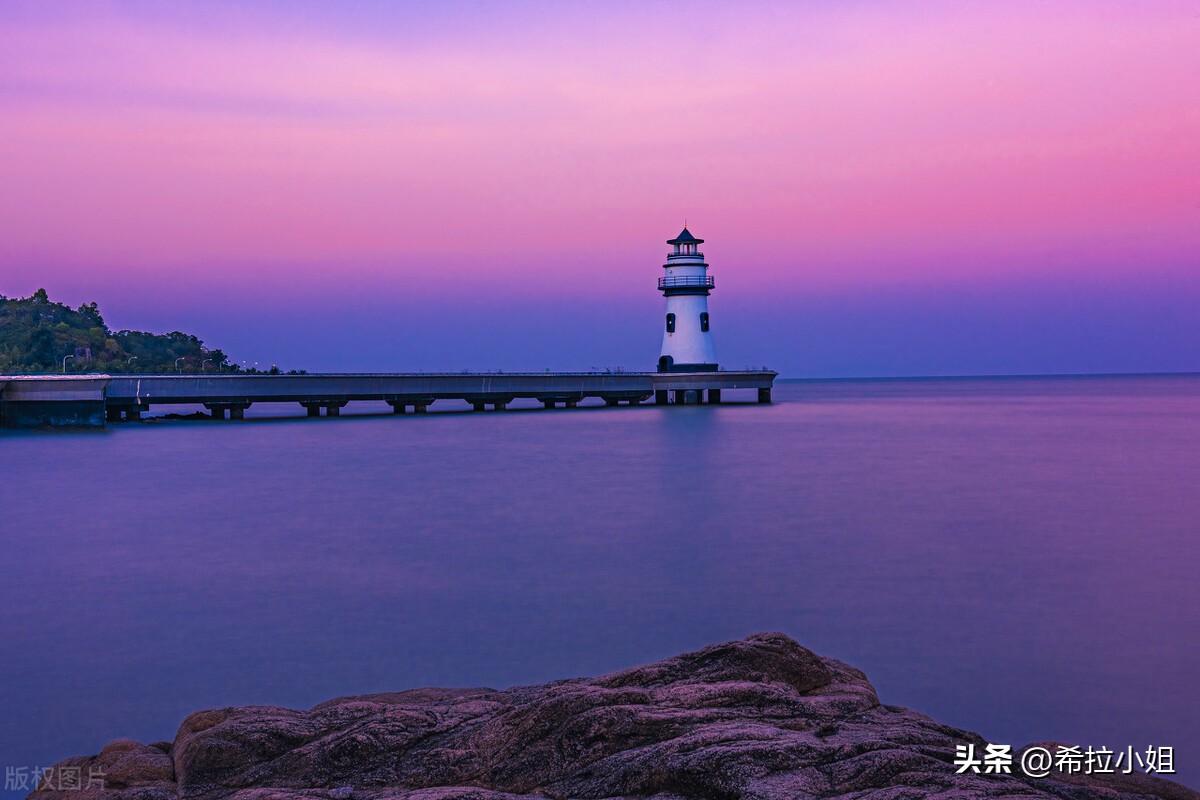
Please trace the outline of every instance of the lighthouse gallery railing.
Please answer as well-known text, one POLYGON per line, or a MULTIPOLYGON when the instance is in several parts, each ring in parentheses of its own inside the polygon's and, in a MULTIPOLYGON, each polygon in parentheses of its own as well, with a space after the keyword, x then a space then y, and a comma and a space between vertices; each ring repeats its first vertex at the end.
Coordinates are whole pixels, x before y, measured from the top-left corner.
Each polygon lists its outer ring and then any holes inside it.
POLYGON ((664 277, 658 279, 658 289, 691 287, 706 288, 714 288, 714 276, 706 275, 704 276, 686 276, 664 277))

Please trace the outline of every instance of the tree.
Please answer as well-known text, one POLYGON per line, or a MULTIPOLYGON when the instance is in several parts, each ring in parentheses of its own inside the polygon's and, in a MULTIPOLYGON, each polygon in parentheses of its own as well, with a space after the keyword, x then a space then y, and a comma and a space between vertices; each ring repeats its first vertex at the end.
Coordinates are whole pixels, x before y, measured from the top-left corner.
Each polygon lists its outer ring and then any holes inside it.
POLYGON ((77 310, 79 314, 91 322, 91 327, 103 327, 104 323, 103 319, 99 311, 97 302, 93 302, 89 303, 81 304, 77 310))
POLYGON ((58 351, 54 334, 50 329, 43 327, 33 330, 29 336, 27 348, 27 357, 23 359, 28 366, 46 368, 51 367, 58 358, 58 351))

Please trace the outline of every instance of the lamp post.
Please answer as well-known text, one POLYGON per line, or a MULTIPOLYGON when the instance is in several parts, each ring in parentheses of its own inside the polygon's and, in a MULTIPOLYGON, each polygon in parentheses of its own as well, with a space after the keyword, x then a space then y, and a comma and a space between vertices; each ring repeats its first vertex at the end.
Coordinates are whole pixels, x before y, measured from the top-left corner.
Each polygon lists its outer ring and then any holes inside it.
POLYGON ((179 362, 183 360, 186 357, 177 357, 174 362, 175 368, 178 374, 181 370, 180 369, 179 362))
POLYGON ((131 365, 133 360, 134 361, 138 358, 135 354, 135 356, 130 356, 127 360, 127 366, 131 365))
POLYGON ((72 354, 69 354, 63 357, 62 364, 62 372, 65 374, 67 371, 67 360, 76 357, 72 354))

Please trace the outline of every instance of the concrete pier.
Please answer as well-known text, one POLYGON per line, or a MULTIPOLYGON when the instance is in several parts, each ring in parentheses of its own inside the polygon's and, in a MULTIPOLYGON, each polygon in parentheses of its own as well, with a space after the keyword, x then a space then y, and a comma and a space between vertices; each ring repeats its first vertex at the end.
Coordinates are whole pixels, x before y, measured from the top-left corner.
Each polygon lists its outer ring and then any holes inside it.
POLYGON ((72 376, 50 376, 0 376, 0 425, 7 427, 103 427, 113 413, 120 415, 120 407, 111 413, 106 403, 106 389, 110 378, 106 375, 72 376))
POLYGON ((586 399, 600 400, 607 406, 639 405, 653 397, 656 405, 718 403, 729 390, 754 390, 759 403, 770 403, 775 371, 756 371, 596 373, 313 374, 297 375, 140 375, 0 376, 0 424, 9 427, 67 426, 102 427, 108 422, 135 421, 153 406, 203 405, 215 420, 242 419, 252 403, 285 402, 301 404, 309 417, 335 417, 351 401, 389 402, 396 414, 404 414, 410 406, 415 413, 423 413, 437 400, 465 401, 476 410, 505 410, 516 398, 537 401, 545 408, 575 408, 586 399))

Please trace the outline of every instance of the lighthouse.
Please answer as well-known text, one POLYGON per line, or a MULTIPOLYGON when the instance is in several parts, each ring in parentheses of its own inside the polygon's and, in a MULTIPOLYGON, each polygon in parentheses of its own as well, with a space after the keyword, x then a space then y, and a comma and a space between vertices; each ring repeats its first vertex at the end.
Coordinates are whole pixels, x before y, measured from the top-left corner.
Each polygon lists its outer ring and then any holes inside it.
POLYGON ((661 352, 658 362, 658 372, 709 372, 718 370, 708 308, 708 297, 714 285, 713 277, 707 274, 708 265, 698 247, 705 241, 696 237, 685 227, 677 236, 666 243, 673 247, 664 266, 664 276, 658 279, 658 288, 666 298, 666 310, 661 352))

